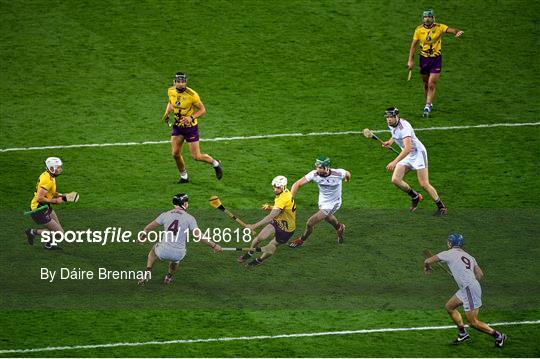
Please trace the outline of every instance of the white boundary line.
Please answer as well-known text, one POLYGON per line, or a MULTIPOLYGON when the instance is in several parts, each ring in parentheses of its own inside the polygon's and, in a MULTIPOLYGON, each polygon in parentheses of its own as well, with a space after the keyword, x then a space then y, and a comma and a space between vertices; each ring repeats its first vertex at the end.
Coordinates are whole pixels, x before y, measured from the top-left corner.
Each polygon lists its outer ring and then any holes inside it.
MULTIPOLYGON (((165 144, 170 143, 170 140, 162 140, 158 141, 130 142, 105 143, 97 144, 79 144, 65 145, 10 148, 0 149, 0 153, 20 151, 59 149, 94 147, 128 146, 141 145, 146 145, 165 144)), ((220 137, 205 139, 201 139, 201 142, 211 142, 230 141, 274 138, 285 137, 302 137, 326 135, 338 135, 361 134, 363 131, 344 131, 340 132, 322 132, 300 133, 269 134, 263 135, 244 136, 224 137, 220 137)), ((505 127, 534 126, 540 125, 540 122, 528 122, 524 123, 506 123, 486 124, 472 125, 416 128, 415 131, 459 130, 466 129, 505 127)), ((390 132, 387 130, 372 130, 373 133, 390 132)))
MULTIPOLYGON (((85 345, 66 346, 37 348, 31 349, 12 349, 0 350, 0 354, 41 352, 48 351, 56 351, 86 349, 108 348, 117 347, 129 347, 153 345, 185 344, 190 343, 222 342, 260 340, 305 337, 311 337, 335 335, 365 334, 372 333, 398 332, 411 331, 421 331, 451 329, 456 325, 446 325, 444 326, 430 326, 402 328, 390 328, 368 329, 323 332, 287 334, 234 337, 209 338, 191 339, 183 339, 164 341, 132 342, 85 345)), ((488 324, 492 326, 510 326, 515 325, 540 324, 540 320, 532 320, 528 321, 503 322, 488 324)))

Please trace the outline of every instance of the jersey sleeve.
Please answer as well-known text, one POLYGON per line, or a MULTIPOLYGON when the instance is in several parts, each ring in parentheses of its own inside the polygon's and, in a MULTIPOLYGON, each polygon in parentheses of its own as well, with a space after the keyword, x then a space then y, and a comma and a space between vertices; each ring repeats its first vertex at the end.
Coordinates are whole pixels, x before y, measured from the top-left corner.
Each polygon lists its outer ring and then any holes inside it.
POLYGON ((448 26, 444 24, 439 24, 441 33, 443 34, 447 32, 448 26))
POLYGON ((314 171, 311 171, 307 174, 303 177, 309 182, 312 181, 315 175, 316 171, 312 170, 314 171))
POLYGON ((192 100, 193 104, 196 104, 201 102, 201 100, 199 94, 195 91, 192 90, 192 100))
POLYGON ((346 170, 344 169, 338 169, 338 173, 340 173, 341 179, 344 179, 346 175, 346 170))
POLYGON ((47 173, 45 173, 41 175, 39 179, 39 188, 43 188, 48 191, 48 192, 52 190, 53 186, 53 182, 52 181, 47 173))
POLYGON ((161 225, 164 225, 165 217, 165 213, 161 213, 155 220, 155 222, 156 222, 161 225))
POLYGON ((279 197, 275 199, 274 206, 274 208, 284 209, 287 203, 287 199, 283 196, 279 196, 279 197))
POLYGON ((188 223, 189 229, 192 231, 199 227, 198 226, 196 219, 192 216, 191 217, 188 223))
POLYGON ((449 259, 449 255, 448 251, 444 251, 442 252, 441 252, 436 255, 440 260, 444 262, 448 262, 449 259))
POLYGON ((413 40, 415 40, 419 41, 420 39, 419 33, 419 29, 417 28, 416 28, 413 34, 413 40))
POLYGON ((407 123, 402 123, 403 125, 403 127, 400 132, 401 134, 401 138, 403 139, 407 137, 413 137, 413 130, 411 125, 407 123))

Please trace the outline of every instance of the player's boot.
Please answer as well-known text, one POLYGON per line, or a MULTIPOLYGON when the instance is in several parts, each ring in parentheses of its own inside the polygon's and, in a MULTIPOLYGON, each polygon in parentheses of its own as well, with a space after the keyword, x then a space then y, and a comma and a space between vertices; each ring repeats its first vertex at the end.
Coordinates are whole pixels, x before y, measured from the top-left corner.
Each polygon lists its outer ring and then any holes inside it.
POLYGON ((291 248, 297 248, 301 247, 304 243, 304 242, 300 237, 298 238, 287 245, 291 248))
POLYGON ((245 262, 253 256, 248 252, 243 255, 237 258, 237 262, 239 263, 243 263, 245 262))
POLYGON ((36 235, 32 234, 32 230, 31 229, 27 229, 26 228, 25 233, 27 237, 27 241, 29 245, 33 245, 34 244, 34 240, 36 235))
POLYGON ((253 260, 245 265, 249 268, 254 268, 263 264, 265 262, 257 258, 253 260))
POLYGON ((506 334, 502 333, 501 333, 499 337, 495 340, 495 346, 499 348, 502 348, 507 338, 506 334))
POLYGON ((223 176, 223 171, 221 165, 221 161, 218 160, 217 162, 219 163, 218 166, 214 167, 216 177, 219 181, 223 176))
POLYGON ((343 236, 346 227, 343 223, 339 224, 339 228, 336 230, 337 238, 337 242, 338 244, 342 244, 344 239, 343 236))
POLYGON ((189 183, 189 179, 187 178, 183 179, 185 178, 181 178, 175 183, 178 184, 189 183))
POLYGON ((418 194, 416 197, 412 198, 411 203, 410 211, 414 212, 417 209, 419 202, 423 200, 423 196, 419 193, 418 194))
POLYGON ((453 346, 454 345, 458 345, 470 339, 470 337, 468 333, 464 333, 466 334, 458 334, 457 338, 452 341, 453 346))
POLYGON ((167 273, 164 278, 164 283, 166 284, 170 284, 172 282, 173 276, 172 274, 168 273, 167 273))
POLYGON ((59 246, 55 244, 56 245, 51 244, 50 242, 46 242, 43 246, 45 250, 62 250, 62 247, 59 246))
POLYGON ((441 207, 443 208, 438 208, 434 215, 434 216, 438 216, 440 217, 446 215, 448 213, 448 209, 445 207, 441 207))
POLYGON ((148 277, 147 279, 145 275, 144 278, 139 279, 138 281, 138 285, 141 286, 146 285, 144 284, 148 283, 148 277))
POLYGON ((427 117, 426 118, 430 116, 432 108, 428 105, 426 105, 423 110, 423 117, 427 117))

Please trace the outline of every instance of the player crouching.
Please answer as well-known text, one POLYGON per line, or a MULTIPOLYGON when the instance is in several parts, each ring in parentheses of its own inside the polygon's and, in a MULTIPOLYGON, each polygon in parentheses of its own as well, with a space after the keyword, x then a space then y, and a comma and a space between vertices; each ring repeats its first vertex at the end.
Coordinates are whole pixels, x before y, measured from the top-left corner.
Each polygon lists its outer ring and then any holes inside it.
POLYGON ((254 267, 260 265, 268 258, 274 254, 278 246, 287 243, 294 233, 296 226, 296 206, 291 193, 287 188, 287 178, 283 176, 277 176, 272 181, 272 185, 273 191, 276 196, 273 207, 268 215, 258 222, 254 224, 247 224, 246 228, 254 230, 264 225, 264 227, 251 243, 250 250, 245 254, 237 259, 239 263, 243 263, 252 257, 258 244, 269 237, 273 237, 269 244, 260 249, 263 253, 260 257, 253 260, 248 263, 248 267, 254 267))
MULTIPOLYGON (((33 198, 30 205, 31 209, 30 214, 36 224, 43 225, 47 229, 25 229, 28 243, 33 246, 35 237, 40 235, 46 231, 63 233, 64 231, 56 213, 52 208, 52 204, 60 204, 66 202, 77 202, 79 198, 78 193, 74 192, 63 194, 56 191, 56 177, 63 173, 63 164, 60 158, 56 157, 50 157, 45 160, 46 170, 40 175, 33 198)), ((49 241, 44 244, 45 249, 49 250, 62 249, 52 241, 49 241)))
POLYGON ((495 337, 495 347, 503 347, 507 335, 497 331, 478 319, 479 310, 482 305, 482 291, 479 282, 484 275, 475 258, 463 250, 464 240, 463 236, 458 233, 453 233, 448 236, 447 243, 449 250, 441 252, 436 255, 426 259, 424 263, 424 267, 426 274, 430 274, 432 270, 432 265, 440 261, 446 262, 459 288, 459 289, 446 303, 445 308, 459 330, 458 336, 453 342, 454 346, 470 339, 470 338, 464 326, 463 320, 457 308, 462 305, 468 321, 473 328, 495 337))
POLYGON ((187 194, 179 193, 173 197, 172 202, 174 206, 172 210, 162 213, 154 220, 147 225, 143 230, 144 233, 139 237, 139 243, 144 243, 149 232, 161 226, 165 227, 166 235, 164 239, 152 247, 148 254, 147 259, 146 271, 149 275, 139 280, 139 286, 148 282, 152 268, 157 258, 164 261, 169 261, 169 270, 164 279, 164 284, 170 284, 180 262, 186 256, 186 243, 190 232, 199 241, 210 247, 216 252, 222 251, 222 248, 217 244, 202 238, 201 233, 194 217, 187 213, 188 204, 189 199, 187 194))

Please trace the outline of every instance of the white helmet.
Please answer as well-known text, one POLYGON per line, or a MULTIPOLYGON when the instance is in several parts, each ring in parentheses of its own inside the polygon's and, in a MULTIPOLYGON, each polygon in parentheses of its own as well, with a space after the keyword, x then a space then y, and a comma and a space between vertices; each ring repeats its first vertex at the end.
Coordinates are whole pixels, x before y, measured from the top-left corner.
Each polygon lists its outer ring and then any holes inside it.
POLYGON ((281 176, 276 176, 272 181, 272 186, 285 189, 285 188, 287 185, 287 178, 284 176, 283 176, 279 175, 281 176))
POLYGON ((46 169, 51 173, 55 175, 59 175, 62 171, 62 164, 63 166, 61 159, 57 157, 50 157, 45 160, 46 169))

